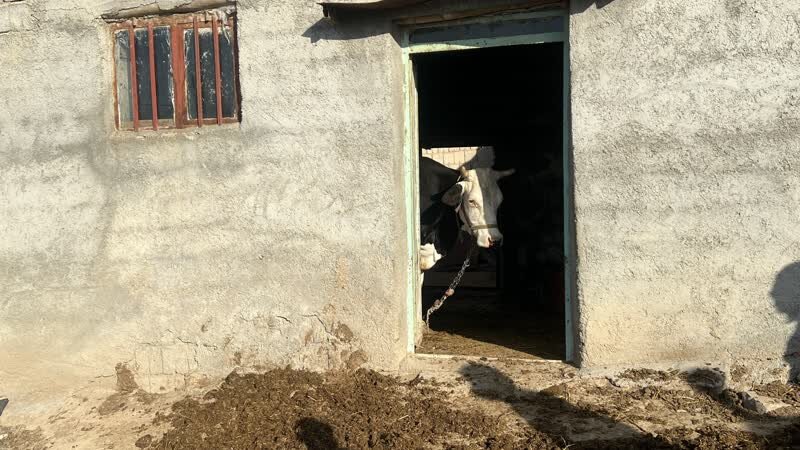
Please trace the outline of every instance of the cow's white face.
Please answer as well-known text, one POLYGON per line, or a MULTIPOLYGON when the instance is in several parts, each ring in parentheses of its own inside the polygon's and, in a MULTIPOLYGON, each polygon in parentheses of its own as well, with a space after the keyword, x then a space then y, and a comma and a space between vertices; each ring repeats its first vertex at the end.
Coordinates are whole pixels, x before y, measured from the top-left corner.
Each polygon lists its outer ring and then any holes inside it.
POLYGON ((478 246, 485 248, 501 245, 503 237, 497 225, 497 211, 503 200, 503 195, 497 183, 499 179, 514 173, 514 169, 500 171, 484 168, 469 170, 461 168, 461 180, 444 194, 442 201, 448 205, 456 207, 464 224, 464 229, 476 238, 478 246))

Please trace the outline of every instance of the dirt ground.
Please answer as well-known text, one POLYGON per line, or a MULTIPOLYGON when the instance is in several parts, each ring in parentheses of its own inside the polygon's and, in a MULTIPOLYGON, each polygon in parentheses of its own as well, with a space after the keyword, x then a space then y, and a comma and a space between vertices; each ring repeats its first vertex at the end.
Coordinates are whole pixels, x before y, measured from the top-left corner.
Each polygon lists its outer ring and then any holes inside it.
POLYGON ((518 362, 444 359, 412 364, 397 377, 366 370, 321 374, 279 368, 261 373, 232 373, 217 386, 180 398, 181 394, 145 394, 124 371, 115 391, 103 397, 76 397, 42 427, 0 426, 0 448, 21 448, 280 449, 763 449, 800 448, 800 388, 779 383, 736 388, 721 371, 705 368, 689 372, 634 370, 606 378, 580 377, 572 367, 558 363, 522 364, 518 362))
MULTIPOLYGON (((498 298, 495 290, 463 288, 456 291, 455 295, 449 298, 442 309, 438 310, 431 318, 431 328, 426 330, 421 343, 417 348, 417 353, 474 356, 478 355, 486 357, 561 360, 565 353, 563 311, 563 304, 549 310, 540 306, 527 310, 498 298)), ((423 312, 442 294, 442 288, 425 288, 423 292, 423 312)))

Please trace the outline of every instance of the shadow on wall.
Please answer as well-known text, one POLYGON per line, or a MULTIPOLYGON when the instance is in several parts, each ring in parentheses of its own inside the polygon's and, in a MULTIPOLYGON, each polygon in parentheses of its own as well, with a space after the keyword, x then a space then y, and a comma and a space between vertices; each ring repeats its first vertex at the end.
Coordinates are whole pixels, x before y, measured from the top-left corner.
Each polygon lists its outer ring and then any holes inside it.
POLYGON ((796 322, 796 327, 794 333, 788 340, 784 354, 784 360, 790 365, 790 381, 796 381, 800 371, 800 262, 795 262, 783 268, 776 277, 770 294, 773 299, 777 311, 786 316, 787 322, 796 322))
POLYGON ((345 41, 362 39, 391 33, 399 46, 400 42, 398 35, 392 32, 390 17, 384 12, 364 12, 360 13, 348 13, 340 17, 335 21, 328 18, 321 18, 305 31, 302 36, 309 39, 313 44, 321 40, 330 41, 345 41))
POLYGON ((601 9, 614 1, 615 0, 570 0, 570 13, 573 14, 585 12, 587 10, 593 5, 598 9, 601 9))

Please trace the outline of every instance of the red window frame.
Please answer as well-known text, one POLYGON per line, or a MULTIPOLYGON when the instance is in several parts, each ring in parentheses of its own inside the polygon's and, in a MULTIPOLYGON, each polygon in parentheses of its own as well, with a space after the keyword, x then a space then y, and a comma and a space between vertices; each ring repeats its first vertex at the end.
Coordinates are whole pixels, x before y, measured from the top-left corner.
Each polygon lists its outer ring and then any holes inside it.
POLYGON ((233 50, 234 113, 233 117, 222 117, 221 69, 219 35, 221 24, 215 12, 207 12, 160 17, 131 19, 113 24, 111 28, 112 38, 115 48, 114 64, 117 64, 116 33, 127 30, 129 36, 131 84, 129 88, 132 94, 132 128, 121 122, 119 108, 119 97, 116 70, 114 72, 114 88, 115 122, 118 130, 158 130, 162 128, 182 128, 207 125, 219 125, 239 122, 241 117, 240 91, 238 75, 238 38, 235 15, 229 13, 225 24, 231 32, 230 38, 233 50), (170 119, 158 119, 156 86, 155 53, 153 42, 153 28, 166 26, 170 27, 170 40, 174 89, 174 117, 170 119), (141 29, 147 29, 150 70, 150 91, 152 107, 152 119, 148 125, 139 120, 137 70, 136 66, 135 31, 141 29), (199 29, 210 28, 213 36, 214 66, 214 78, 216 98, 216 118, 203 118, 199 29), (194 31, 195 64, 197 113, 196 119, 188 119, 185 49, 185 31, 190 29, 194 31))

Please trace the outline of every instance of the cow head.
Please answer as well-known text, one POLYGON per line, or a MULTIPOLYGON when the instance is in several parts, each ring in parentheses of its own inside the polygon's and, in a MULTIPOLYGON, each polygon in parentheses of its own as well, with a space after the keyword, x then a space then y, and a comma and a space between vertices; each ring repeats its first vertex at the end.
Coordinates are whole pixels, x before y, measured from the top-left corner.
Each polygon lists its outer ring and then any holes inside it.
POLYGON ((442 202, 456 208, 461 219, 464 223, 464 229, 476 238, 478 246, 485 248, 502 245, 503 236, 497 225, 497 211, 503 199, 502 193, 497 183, 499 179, 514 173, 514 169, 501 171, 485 168, 480 168, 469 170, 462 167, 460 180, 443 194, 442 202))

